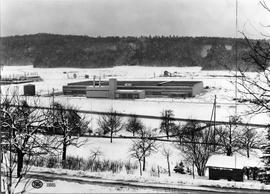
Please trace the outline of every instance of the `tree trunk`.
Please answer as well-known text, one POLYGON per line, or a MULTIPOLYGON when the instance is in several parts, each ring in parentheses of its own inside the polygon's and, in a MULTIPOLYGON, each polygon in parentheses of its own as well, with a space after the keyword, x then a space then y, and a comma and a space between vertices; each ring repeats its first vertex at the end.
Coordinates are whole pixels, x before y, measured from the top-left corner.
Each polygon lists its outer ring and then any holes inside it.
POLYGON ((231 156, 232 154, 232 149, 230 145, 227 149, 227 154, 226 152, 227 156, 231 156))
POLYGON ((247 158, 249 158, 250 157, 249 148, 248 146, 247 148, 247 158))
POLYGON ((21 177, 21 173, 23 168, 23 159, 24 155, 21 150, 17 150, 17 178, 21 177))
POLYGON ((114 130, 111 130, 110 139, 110 143, 112 143, 113 131, 114 130))
POLYGON ((66 161, 66 151, 67 149, 66 138, 64 138, 63 146, 62 155, 62 166, 65 167, 66 161))
POLYGON ((170 165, 169 156, 167 156, 167 160, 168 168, 168 175, 171 176, 170 165))
POLYGON ((258 171, 257 173, 256 168, 252 168, 252 172, 253 180, 256 180, 257 175, 258 177, 258 171))
POLYGON ((143 171, 145 171, 145 167, 146 159, 147 158, 143 157, 143 171))
POLYGON ((195 178, 194 165, 195 165, 194 162, 194 160, 192 166, 192 170, 193 180, 195 178))
POLYGON ((204 176, 204 169, 202 169, 197 167, 197 171, 199 176, 204 176))
POLYGON ((204 169, 203 165, 200 164, 195 162, 195 167, 196 165, 198 175, 200 176, 204 176, 205 174, 205 167, 204 169))
POLYGON ((169 129, 167 129, 166 132, 167 139, 169 139, 169 129))
POLYGON ((135 135, 135 131, 133 131, 133 138, 135 135))
POLYGON ((142 170, 141 161, 139 160, 140 173, 140 176, 142 176, 142 170))

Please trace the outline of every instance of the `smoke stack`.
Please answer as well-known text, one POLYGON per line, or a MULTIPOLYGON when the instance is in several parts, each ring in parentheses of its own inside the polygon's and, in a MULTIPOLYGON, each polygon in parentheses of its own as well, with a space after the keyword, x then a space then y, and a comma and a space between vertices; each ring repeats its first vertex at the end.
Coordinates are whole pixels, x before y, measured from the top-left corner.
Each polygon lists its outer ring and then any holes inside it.
POLYGON ((96 76, 94 74, 93 81, 93 87, 95 87, 95 80, 96 76))

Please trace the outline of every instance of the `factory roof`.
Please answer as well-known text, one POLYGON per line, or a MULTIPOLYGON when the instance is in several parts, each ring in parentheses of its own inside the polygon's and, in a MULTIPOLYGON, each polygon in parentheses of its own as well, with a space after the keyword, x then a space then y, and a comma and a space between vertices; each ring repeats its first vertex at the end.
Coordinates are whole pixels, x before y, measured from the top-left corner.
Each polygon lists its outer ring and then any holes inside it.
MULTIPOLYGON (((124 81, 117 81, 117 85, 120 86, 193 86, 194 84, 201 83, 201 81, 180 81, 159 81, 150 81, 146 80, 140 81, 126 80, 124 81)), ((70 83, 67 85, 84 85, 88 86, 93 85, 93 81, 83 81, 81 82, 70 83)), ((102 80, 101 83, 101 85, 108 85, 110 81, 106 81, 102 80)), ((95 85, 97 85, 100 83, 97 81, 95 81, 95 85)))
POLYGON ((144 90, 116 90, 116 93, 139 93, 144 92, 144 90))

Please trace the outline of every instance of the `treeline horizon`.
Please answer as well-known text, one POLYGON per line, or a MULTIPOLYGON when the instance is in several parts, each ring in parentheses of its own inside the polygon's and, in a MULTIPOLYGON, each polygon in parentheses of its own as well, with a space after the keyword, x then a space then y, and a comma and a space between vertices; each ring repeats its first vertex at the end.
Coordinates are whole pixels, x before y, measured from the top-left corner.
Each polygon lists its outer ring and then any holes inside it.
MULTIPOLYGON (((46 35, 66 36, 80 36, 92 38, 107 38, 114 37, 125 38, 132 37, 136 38, 145 37, 167 37, 188 38, 222 38, 235 39, 235 37, 219 36, 202 36, 204 35, 198 36, 178 35, 174 34, 166 35, 159 34, 143 35, 144 34, 138 35, 97 35, 95 36, 83 34, 68 34, 54 33, 44 32, 41 32, 37 33, 21 34, 7 35, 3 35, 5 36, 0 35, 0 38, 7 38, 16 37, 27 36, 46 35)), ((236 39, 245 39, 239 37, 236 39)), ((258 40, 265 40, 263 39, 255 39, 258 40)), ((253 40, 255 40, 254 38, 253 40)))
MULTIPOLYGON (((232 70, 235 66, 235 43, 237 40, 238 58, 239 67, 248 63, 242 59, 249 53, 249 47, 245 39, 241 38, 236 39, 223 37, 198 37, 178 36, 174 35, 168 36, 121 36, 92 37, 84 35, 80 36, 76 35, 64 35, 44 33, 30 35, 19 35, 3 37, 0 38, 0 63, 3 65, 20 65, 33 64, 34 67, 43 67, 47 68, 62 67, 97 68, 110 67, 124 65, 157 66, 175 66, 179 67, 188 66, 200 66, 206 70, 232 70)), ((252 70, 253 66, 248 64, 248 69, 252 70)))

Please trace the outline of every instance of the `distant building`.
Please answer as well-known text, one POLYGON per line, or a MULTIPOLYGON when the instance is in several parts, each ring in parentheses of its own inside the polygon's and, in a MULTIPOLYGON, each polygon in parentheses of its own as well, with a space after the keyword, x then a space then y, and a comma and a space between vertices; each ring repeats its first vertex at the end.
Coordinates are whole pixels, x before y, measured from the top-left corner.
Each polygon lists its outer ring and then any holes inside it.
POLYGON ((203 82, 199 81, 118 81, 115 79, 111 79, 108 81, 103 81, 99 80, 99 82, 95 81, 96 80, 83 82, 71 83, 63 87, 63 93, 66 95, 82 94, 90 98, 108 98, 112 99, 117 98, 124 98, 133 99, 149 97, 181 97, 183 98, 188 97, 192 97, 200 93, 203 89, 203 82))
POLYGON ((223 155, 212 155, 208 160, 206 164, 207 170, 208 168, 209 179, 212 180, 226 179, 230 181, 232 180, 237 181, 243 181, 244 179, 244 167, 248 168, 257 167, 261 166, 261 165, 260 161, 258 161, 244 157, 227 156, 223 155))

